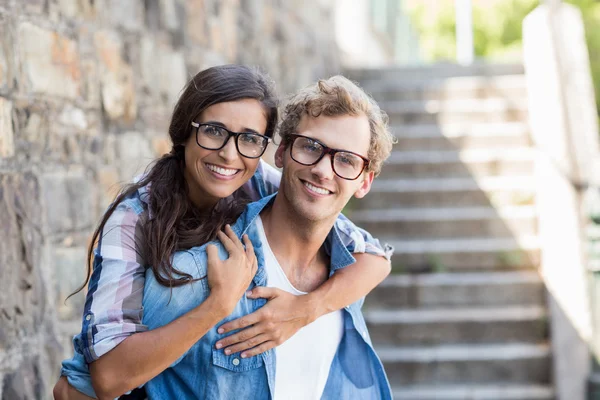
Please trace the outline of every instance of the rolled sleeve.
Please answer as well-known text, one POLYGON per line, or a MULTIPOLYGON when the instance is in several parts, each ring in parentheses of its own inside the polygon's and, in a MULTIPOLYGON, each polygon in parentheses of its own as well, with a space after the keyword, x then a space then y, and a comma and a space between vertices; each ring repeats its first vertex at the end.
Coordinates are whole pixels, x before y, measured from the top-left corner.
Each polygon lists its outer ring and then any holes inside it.
POLYGON ((391 260, 394 250, 392 246, 386 243, 382 245, 378 239, 373 237, 370 233, 352 223, 349 219, 342 214, 340 214, 336 221, 335 225, 340 235, 342 241, 350 253, 367 253, 386 258, 388 261, 391 260))
POLYGON ((140 241, 140 221, 139 210, 126 204, 120 204, 108 220, 102 232, 94 255, 93 272, 89 283, 83 317, 82 331, 80 337, 79 350, 87 363, 91 363, 114 348, 132 334, 148 330, 147 326, 142 324, 143 312, 142 302, 145 279, 145 270, 140 241))

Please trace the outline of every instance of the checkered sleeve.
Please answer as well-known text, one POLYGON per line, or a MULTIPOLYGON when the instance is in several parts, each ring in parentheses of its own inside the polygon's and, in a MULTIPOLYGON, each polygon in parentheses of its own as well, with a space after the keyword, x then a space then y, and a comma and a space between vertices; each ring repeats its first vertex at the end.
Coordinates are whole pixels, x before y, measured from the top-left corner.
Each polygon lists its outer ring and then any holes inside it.
POLYGON ((257 201, 264 197, 265 197, 274 193, 278 190, 281 178, 281 172, 261 159, 254 175, 248 182, 246 182, 242 188, 250 197, 252 201, 257 201))
POLYGON ((89 284, 84 310, 80 346, 80 350, 88 364, 107 353, 132 334, 148 330, 142 323, 143 310, 142 304, 145 275, 145 264, 139 244, 141 214, 143 210, 140 200, 130 199, 119 204, 104 226, 94 253, 93 271, 89 284))
POLYGON ((367 253, 384 257, 390 261, 394 251, 392 246, 386 243, 382 245, 378 239, 373 237, 370 233, 352 223, 349 219, 342 214, 340 214, 335 223, 337 229, 344 244, 348 250, 353 253, 367 253))

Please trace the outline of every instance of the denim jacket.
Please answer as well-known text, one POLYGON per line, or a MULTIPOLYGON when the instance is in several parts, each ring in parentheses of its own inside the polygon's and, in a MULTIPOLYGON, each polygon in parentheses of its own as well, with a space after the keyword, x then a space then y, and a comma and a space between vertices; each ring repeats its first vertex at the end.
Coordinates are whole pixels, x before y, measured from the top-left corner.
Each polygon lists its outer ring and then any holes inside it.
MULTIPOLYGON (((244 296, 237 304, 234 312, 210 330, 178 360, 170 367, 145 385, 148 396, 153 399, 273 399, 275 379, 275 350, 270 350, 258 356, 242 359, 238 353, 227 356, 222 350, 215 349, 215 343, 225 336, 217 333, 217 328, 224 323, 255 311, 265 304, 266 299, 249 299, 244 296)), ((344 334, 333 361, 322 399, 391 399, 391 390, 381 362, 373 349, 361 310, 363 299, 344 309, 344 334)), ((152 272, 147 272, 144 296, 144 322, 151 330, 169 323, 201 304, 210 295, 206 279, 172 289, 161 285, 157 282, 152 272)), ((249 205, 232 228, 239 237, 247 233, 253 244, 258 262, 258 270, 249 288, 267 285, 262 244, 254 220, 275 195, 272 195, 249 205)), ((197 278, 205 276, 207 271, 206 244, 175 255, 174 264, 176 268, 197 278)), ((331 274, 353 263, 355 260, 344 244, 335 226, 328 236, 331 274)), ((220 242, 213 242, 218 246, 220 258, 226 259, 228 254, 220 242)))

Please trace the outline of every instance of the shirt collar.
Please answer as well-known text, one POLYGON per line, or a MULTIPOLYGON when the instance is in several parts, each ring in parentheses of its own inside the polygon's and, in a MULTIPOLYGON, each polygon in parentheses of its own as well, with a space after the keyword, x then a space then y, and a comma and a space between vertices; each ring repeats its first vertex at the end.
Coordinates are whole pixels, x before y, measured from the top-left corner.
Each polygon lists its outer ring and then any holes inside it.
MULTIPOLYGON (((339 269, 352 264, 356 261, 344 243, 340 235, 339 227, 335 223, 326 239, 325 244, 327 244, 326 248, 330 257, 330 269, 332 273, 339 269)), ((273 201, 277 193, 265 197, 258 201, 249 204, 244 212, 232 227, 235 233, 240 237, 253 225, 257 217, 262 211, 266 207, 273 201)))

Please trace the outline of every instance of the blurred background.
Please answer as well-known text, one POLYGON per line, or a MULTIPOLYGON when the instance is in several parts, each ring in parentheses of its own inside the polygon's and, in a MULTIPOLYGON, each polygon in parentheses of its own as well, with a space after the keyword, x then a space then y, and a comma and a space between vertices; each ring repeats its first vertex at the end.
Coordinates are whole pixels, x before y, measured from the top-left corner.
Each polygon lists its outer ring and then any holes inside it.
POLYGON ((121 185, 142 171, 151 160, 171 150, 166 133, 173 106, 187 79, 208 66, 227 63, 259 65, 273 77, 281 94, 289 94, 319 78, 341 73, 360 83, 387 110, 398 144, 368 197, 347 207, 350 218, 396 248, 392 275, 366 299, 365 312, 372 337, 398 399, 600 399, 600 369, 594 355, 600 353, 600 224, 598 117, 600 89, 600 1, 594 0, 112 0, 0 0, 0 399, 49 399, 63 359, 72 355, 71 337, 80 331, 84 292, 65 302, 65 298, 82 284, 86 274, 86 247, 95 225, 121 185))

